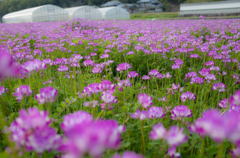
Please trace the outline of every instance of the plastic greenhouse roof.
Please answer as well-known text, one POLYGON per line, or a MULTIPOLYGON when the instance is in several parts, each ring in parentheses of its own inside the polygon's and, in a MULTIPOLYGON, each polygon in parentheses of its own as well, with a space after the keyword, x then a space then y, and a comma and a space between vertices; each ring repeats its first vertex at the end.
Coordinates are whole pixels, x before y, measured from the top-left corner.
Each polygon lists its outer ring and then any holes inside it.
POLYGON ((68 8, 64 9, 65 10, 69 13, 75 12, 76 10, 86 7, 92 7, 90 6, 80 6, 76 7, 68 8))
POLYGON ((22 16, 24 14, 31 14, 36 10, 45 6, 46 6, 48 5, 44 5, 42 6, 36 7, 22 10, 20 11, 15 12, 4 15, 3 17, 7 18, 8 17, 18 16, 22 16))

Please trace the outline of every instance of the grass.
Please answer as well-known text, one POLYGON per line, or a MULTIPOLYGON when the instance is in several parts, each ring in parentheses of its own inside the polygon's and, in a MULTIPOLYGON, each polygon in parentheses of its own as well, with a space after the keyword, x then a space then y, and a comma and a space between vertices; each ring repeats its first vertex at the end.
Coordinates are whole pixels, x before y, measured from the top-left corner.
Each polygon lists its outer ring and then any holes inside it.
MULTIPOLYGON (((139 20, 150 19, 155 18, 161 20, 161 19, 164 20, 181 19, 200 19, 196 16, 188 17, 178 17, 179 12, 165 12, 163 13, 139 13, 131 14, 130 17, 131 20, 139 20)), ((215 17, 217 16, 211 17, 207 17, 207 19, 239 19, 240 17, 240 16, 235 16, 229 15, 231 16, 221 16, 215 17)))
POLYGON ((155 18, 162 19, 173 18, 177 18, 178 16, 178 12, 168 12, 164 13, 141 13, 131 14, 130 17, 132 19, 148 19, 155 18))

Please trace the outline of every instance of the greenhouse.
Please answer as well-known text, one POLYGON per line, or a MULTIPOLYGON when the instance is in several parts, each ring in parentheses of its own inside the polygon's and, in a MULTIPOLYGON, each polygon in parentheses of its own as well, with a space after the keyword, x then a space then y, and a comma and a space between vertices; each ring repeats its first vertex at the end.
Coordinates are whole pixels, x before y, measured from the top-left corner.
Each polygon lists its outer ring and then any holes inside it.
POLYGON ((78 7, 75 7, 66 9, 64 10, 68 12, 69 20, 71 20, 75 18, 80 18, 84 20, 86 19, 91 20, 102 20, 102 15, 100 11, 92 7, 88 6, 82 6, 78 7))
POLYGON ((63 9, 57 6, 51 5, 44 5, 42 6, 36 7, 19 11, 8 14, 4 16, 3 17, 2 19, 3 23, 17 23, 34 22, 42 22, 59 21, 68 20, 68 13, 63 9))
POLYGON ((125 19, 130 19, 130 15, 128 11, 120 7, 109 7, 105 8, 102 8, 98 9, 102 14, 102 18, 107 20, 111 20, 116 19, 116 20, 125 19))

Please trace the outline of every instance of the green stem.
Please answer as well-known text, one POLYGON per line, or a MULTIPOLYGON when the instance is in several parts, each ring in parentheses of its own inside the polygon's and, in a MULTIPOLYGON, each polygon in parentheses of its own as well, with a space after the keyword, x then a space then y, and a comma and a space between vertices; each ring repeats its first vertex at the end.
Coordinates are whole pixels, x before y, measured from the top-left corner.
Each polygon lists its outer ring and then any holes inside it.
POLYGON ((143 131, 144 125, 144 120, 142 120, 141 129, 142 143, 142 154, 145 155, 146 153, 145 143, 144 136, 144 129, 143 131))
POLYGON ((202 141, 202 145, 200 154, 200 158, 203 158, 204 153, 205 141, 203 136, 202 141))

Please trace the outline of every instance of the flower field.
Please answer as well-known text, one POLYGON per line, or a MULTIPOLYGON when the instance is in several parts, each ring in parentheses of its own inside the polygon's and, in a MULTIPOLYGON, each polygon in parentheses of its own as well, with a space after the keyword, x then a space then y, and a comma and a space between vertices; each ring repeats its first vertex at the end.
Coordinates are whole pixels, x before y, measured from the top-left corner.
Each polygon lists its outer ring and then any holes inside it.
POLYGON ((203 17, 199 20, 143 21, 91 21, 76 19, 72 21, 63 22, 8 24, 0 24, 0 133, 0 158, 16 157, 39 158, 163 158, 185 157, 192 158, 221 158, 240 157, 240 80, 239 75, 240 61, 240 20, 235 19, 223 20, 208 20, 203 17))

